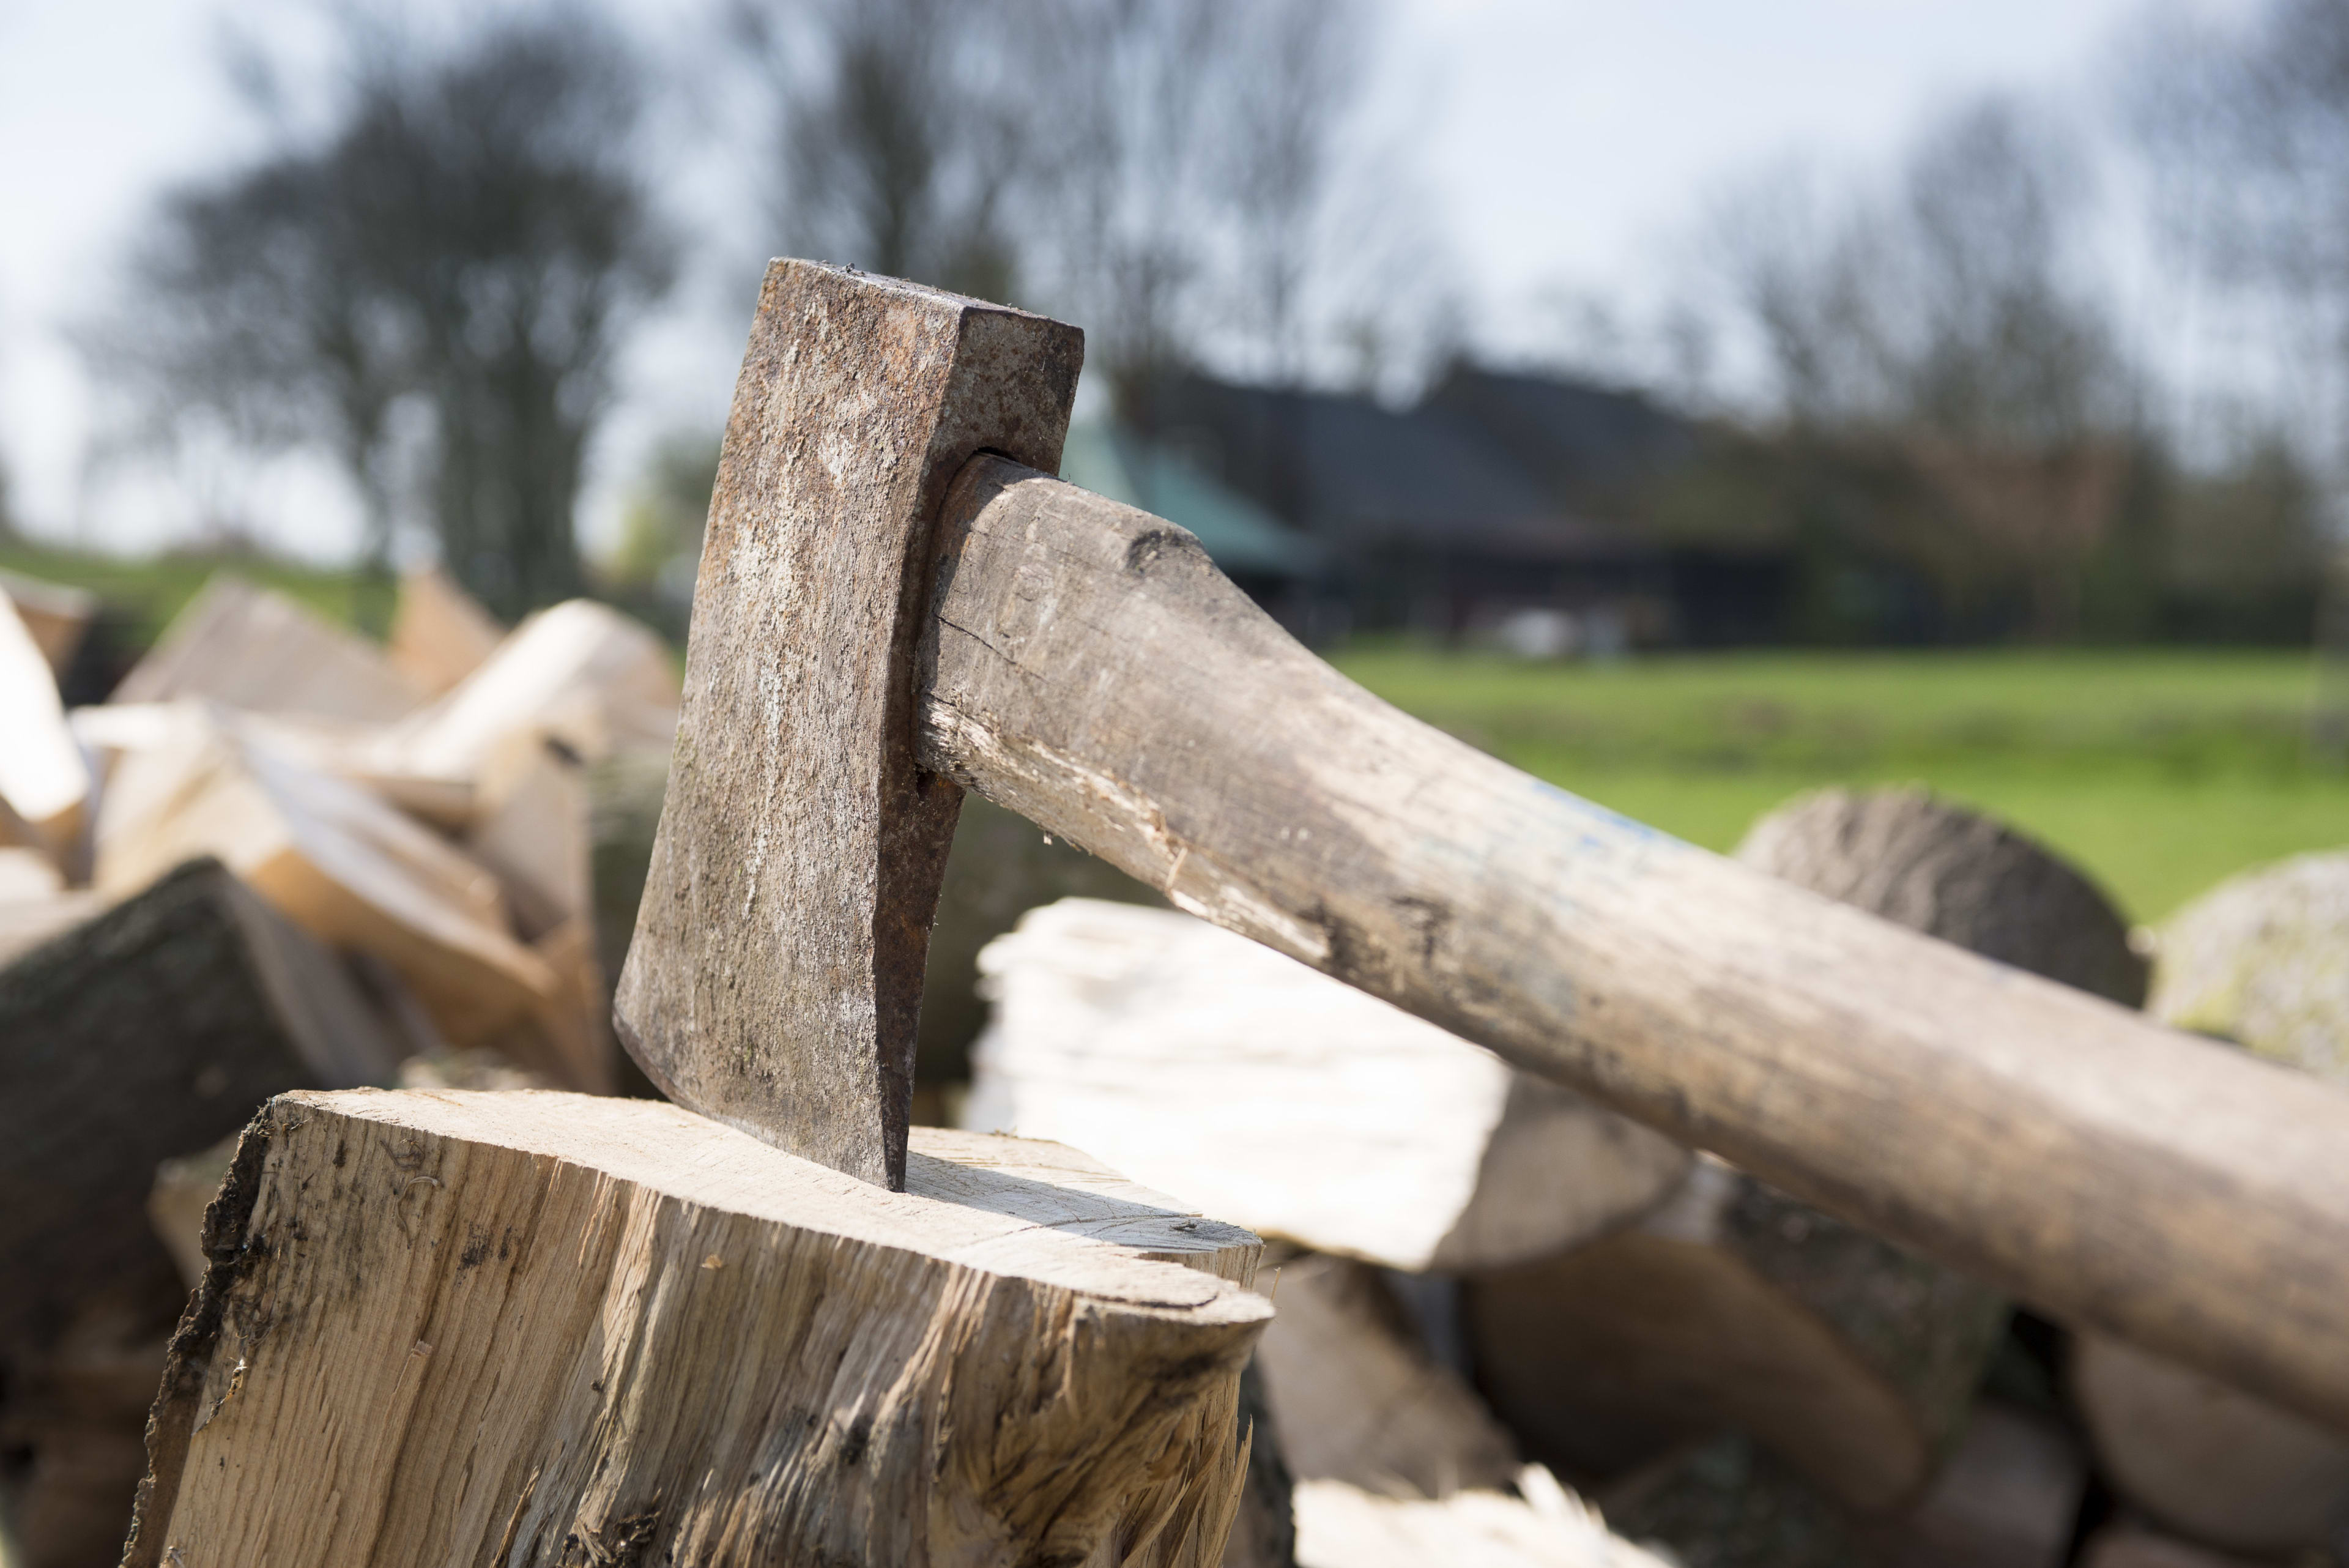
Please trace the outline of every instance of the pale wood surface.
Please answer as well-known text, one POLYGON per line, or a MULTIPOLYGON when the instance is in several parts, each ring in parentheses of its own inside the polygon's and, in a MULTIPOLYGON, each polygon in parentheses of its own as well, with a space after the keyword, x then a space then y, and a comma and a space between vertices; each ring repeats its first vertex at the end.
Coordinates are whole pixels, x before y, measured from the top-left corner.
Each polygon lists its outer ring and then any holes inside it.
POLYGON ((44 851, 28 846, 12 846, 0 848, 0 904, 42 903, 57 899, 65 893, 64 877, 55 860, 44 851))
POLYGON ((1246 1459, 1232 1405, 1241 1367, 1270 1307, 1239 1283, 1252 1240, 1119 1181, 1072 1151, 951 1136, 916 1138, 903 1194, 803 1161, 670 1105, 558 1095, 438 1092, 285 1096, 254 1126, 209 1223, 210 1275, 177 1340, 152 1428, 153 1469, 126 1562, 130 1567, 632 1561, 738 1564, 1214 1563, 1246 1459))
POLYGON ((1506 1488, 1523 1465, 1510 1436, 1458 1374, 1433 1360, 1409 1330, 1393 1298, 1373 1267, 1357 1262, 1313 1253, 1280 1259, 1273 1298, 1279 1313, 1259 1344, 1258 1362, 1287 1463, 1296 1480, 1336 1480, 1379 1493, 1438 1498, 1464 1490, 1506 1488))
POLYGON ((452 688, 489 659, 505 635, 505 628, 438 566, 427 565, 402 573, 386 650, 389 661, 413 686, 429 698, 452 688))
POLYGON ((1605 1231, 1660 1201, 1687 1172, 1689 1156, 1675 1144, 1557 1087, 1516 1074, 1489 1053, 1271 950, 1179 912, 1074 898, 1032 911, 979 955, 993 1020, 976 1048, 966 1125, 1079 1142, 1140 1178, 1268 1235, 1412 1272, 1490 1267, 1548 1254, 1605 1231))
POLYGON ((2069 1363, 2070 1389, 2110 1485, 2124 1498, 2185 1536, 2213 1546, 2263 1554, 2329 1546, 2349 1517, 2349 1442, 2268 1403, 2102 1335, 2077 1336, 2069 1363))
POLYGON ((673 737, 679 688, 667 651, 651 628, 608 607, 585 599, 566 601, 529 617, 456 686, 354 752, 353 766, 391 780, 412 778, 471 782, 520 738, 553 738, 583 760, 595 761, 629 743, 668 743, 673 737))
POLYGON ((926 592, 931 532, 948 483, 981 447, 1056 466, 1081 356, 1081 334, 1040 317, 841 269, 781 260, 770 266, 730 418, 695 591, 684 699, 667 795, 615 1015, 624 1040, 652 1080, 678 1102, 833 1167, 894 1185, 901 1174, 926 945, 960 796, 950 784, 920 772, 912 754, 911 659, 926 592))
POLYGON ((45 655, 7 597, 0 594, 0 802, 30 829, 55 860, 70 855, 91 785, 89 773, 67 722, 53 672, 45 655))
POLYGON ((375 722, 394 720, 414 709, 423 694, 396 670, 379 649, 277 593, 223 571, 214 575, 172 621, 156 645, 119 683, 110 700, 129 704, 202 698, 256 711, 375 722))
POLYGON ((1912 933, 1687 846, 1526 776, 1390 709, 1314 659, 1231 587, 1182 530, 1006 462, 979 459, 950 495, 919 706, 924 763, 1116 863, 1186 909, 1261 940, 1853 1220, 2078 1321, 2146 1343, 2333 1422, 2349 1425, 2349 1094, 2150 1024, 2118 1007, 1912 933))
MULTIPOLYGON (((124 753, 109 776, 97 826, 96 881, 102 891, 131 890, 191 856, 214 854, 288 918, 330 945, 373 953, 402 976, 450 1044, 513 1039, 513 1023, 555 1002, 560 982, 543 961, 511 935, 504 898, 492 874, 359 785, 312 767, 229 715, 208 715, 190 705, 156 744, 124 753)), ((552 1053, 526 1064, 563 1075, 567 1062, 552 1053)))
POLYGON ((590 915, 592 907, 590 802, 585 763, 537 736, 522 736, 485 770, 475 791, 476 818, 462 842, 468 853, 497 874, 512 905, 520 934, 533 940, 567 921, 590 915))
POLYGON ((1454 1568, 1668 1568, 1664 1560, 1609 1532, 1603 1521, 1537 1467, 1529 1467, 1517 1483, 1519 1496, 1494 1490, 1456 1492, 1441 1501, 1387 1496, 1332 1480, 1300 1482, 1296 1495, 1299 1568, 1424 1568, 1440 1563, 1454 1568))

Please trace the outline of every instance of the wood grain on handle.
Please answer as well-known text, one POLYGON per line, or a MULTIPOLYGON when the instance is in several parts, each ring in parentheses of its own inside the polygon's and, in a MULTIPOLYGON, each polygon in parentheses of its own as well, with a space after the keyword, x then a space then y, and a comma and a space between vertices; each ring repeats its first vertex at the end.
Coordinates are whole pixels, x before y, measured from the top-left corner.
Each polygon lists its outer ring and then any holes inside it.
POLYGON ((1900 929, 1703 852, 1519 773, 1387 706, 1325 665, 1263 615, 1178 527, 996 458, 967 467, 947 501, 935 614, 917 671, 920 761, 1164 889, 1176 905, 1277 948, 1866 1226, 2028 1298, 2064 1319, 2107 1329, 2349 1429, 2349 1093, 2151 1023, 2121 1008, 1900 929))

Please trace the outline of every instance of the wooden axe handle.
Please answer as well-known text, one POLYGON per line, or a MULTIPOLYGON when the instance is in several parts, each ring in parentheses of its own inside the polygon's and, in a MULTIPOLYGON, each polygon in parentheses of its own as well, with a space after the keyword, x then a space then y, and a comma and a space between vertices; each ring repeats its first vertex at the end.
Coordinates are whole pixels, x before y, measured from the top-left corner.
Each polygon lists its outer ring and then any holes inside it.
POLYGON ((982 456, 963 472, 947 502, 934 616, 917 669, 920 761, 1163 889, 1177 906, 1249 936, 1768 1179, 1822 1208, 1995 1282, 2067 1320, 2105 1328, 2349 1429, 2349 1094, 1820 898, 1686 845, 1519 773, 1385 705, 1316 659, 1236 590, 1182 529, 1016 465, 982 456))

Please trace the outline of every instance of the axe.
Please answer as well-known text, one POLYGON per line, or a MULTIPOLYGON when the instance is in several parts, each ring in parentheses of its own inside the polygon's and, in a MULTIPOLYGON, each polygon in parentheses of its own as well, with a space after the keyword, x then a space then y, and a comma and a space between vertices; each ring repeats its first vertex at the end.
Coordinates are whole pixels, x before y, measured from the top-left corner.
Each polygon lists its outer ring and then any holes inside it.
POLYGON ((2349 1094, 1778 882, 1530 778, 1391 708, 1337 674, 1261 614, 1180 527, 1053 479, 1082 352, 1077 330, 1040 317, 856 272, 782 260, 770 267, 734 399, 694 597, 683 708, 652 866, 616 1004, 620 1035, 656 1084, 687 1107, 871 1182, 902 1185, 915 1034, 926 943, 962 790, 973 789, 1159 888, 1178 907, 1253 938, 1852 1220, 2013 1292, 2068 1321, 2113 1332, 2349 1429, 2349 1094))

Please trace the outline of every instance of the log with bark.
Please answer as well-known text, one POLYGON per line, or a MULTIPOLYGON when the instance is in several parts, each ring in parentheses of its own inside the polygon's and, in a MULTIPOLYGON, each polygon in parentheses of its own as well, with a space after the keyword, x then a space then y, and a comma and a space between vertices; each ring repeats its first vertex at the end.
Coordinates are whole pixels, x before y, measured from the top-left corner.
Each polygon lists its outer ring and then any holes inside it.
POLYGON ((16 958, 0 977, 0 1353, 6 1364, 0 1414, 15 1459, 0 1485, 0 1506, 25 1568, 76 1568, 114 1561, 140 1469, 139 1432, 185 1287, 149 1223, 147 1203, 159 1162, 199 1152, 236 1130, 269 1096, 297 1086, 389 1081, 394 1059, 373 1015, 336 960, 210 860, 183 867, 129 900, 16 958))
POLYGON ((2349 1545, 2349 1441, 2302 1418, 2168 1360, 2104 1336, 2083 1334, 2075 1339, 2069 1371, 2070 1387, 2107 1482, 2114 1490, 2170 1530, 2207 1546, 2261 1554, 2349 1545))
POLYGON ((1076 1140, 1141 1179, 1274 1237, 1413 1272, 1494 1265, 1547 1254, 1610 1228, 1658 1202, 1688 1168, 1686 1151, 1565 1089, 1513 1071, 1486 1052, 1285 957, 1183 913, 1074 898, 1034 911, 979 957, 996 1013, 978 1046, 967 1123, 1076 1140))
POLYGON ((1709 1158, 1671 1204, 1633 1229, 1548 1261, 1472 1276, 1463 1293, 1480 1387, 1535 1459, 1578 1478, 1614 1478, 1723 1428, 1748 1434, 1847 1508, 1890 1511, 1917 1497, 1962 1420, 2008 1312, 1998 1294, 1816 1210, 1709 1158))
POLYGON ((2235 1042, 2258 1055, 2349 1085, 2349 850, 2302 856, 2231 878, 2166 920, 2158 936, 2155 977, 2147 1010, 2163 1022, 2235 1042))
POLYGON ((917 1129, 902 1194, 863 1183, 665 1104, 545 1093, 388 1093, 283 1096, 254 1123, 207 1224, 207 1278, 179 1333, 150 1428, 150 1467, 125 1564, 545 1563, 1214 1564, 1222 1550, 1247 1456, 1234 1409, 1242 1366, 1270 1307, 1244 1285, 1257 1259, 1255 1237, 1171 1206, 1070 1151, 1033 1142, 917 1129))
MULTIPOLYGON (((1474 1279, 1466 1293, 1483 1387, 1536 1458, 1579 1475, 1619 1476, 1721 1428, 1746 1433, 1845 1508, 1884 1513, 1915 1501, 1959 1432, 2008 1312, 2003 1298, 1981 1283, 1870 1236, 1720 1162, 1706 1160, 1675 1200, 1632 1230, 1574 1254, 1474 1279)), ((1796 800, 1756 824, 1738 854, 1749 865, 2016 965, 2131 1003, 2142 993, 2143 967, 2122 920, 2088 880, 2019 834, 1919 791, 1827 792, 1796 800)))
POLYGON ((2013 827, 1917 789, 1827 790, 1799 798, 1758 820, 1739 846, 1737 859, 1791 882, 1998 961, 2131 1007, 2145 1001, 2147 965, 2130 942, 2127 925, 2103 891, 2083 873, 2013 827))
MULTIPOLYGON (((2335 1545, 2349 1528, 2349 1438, 2168 1360, 2100 1334, 2082 1334, 2074 1341, 2069 1385, 2109 1484, 2130 1503, 2191 1541, 2218 1548, 2264 1553, 2335 1545)), ((2230 879, 2171 917, 2159 931, 2148 1011, 2166 1023, 2230 1040, 2285 1067, 2349 1085, 2349 853, 2306 855, 2230 879)))

